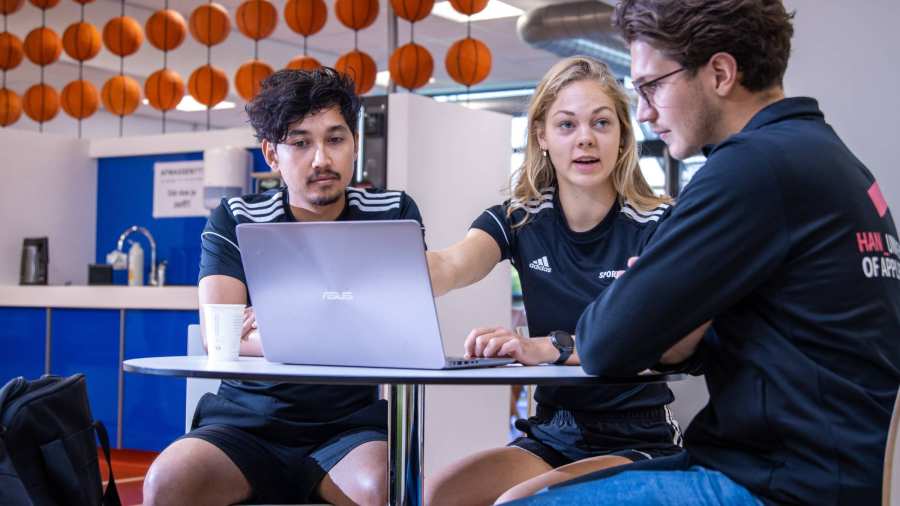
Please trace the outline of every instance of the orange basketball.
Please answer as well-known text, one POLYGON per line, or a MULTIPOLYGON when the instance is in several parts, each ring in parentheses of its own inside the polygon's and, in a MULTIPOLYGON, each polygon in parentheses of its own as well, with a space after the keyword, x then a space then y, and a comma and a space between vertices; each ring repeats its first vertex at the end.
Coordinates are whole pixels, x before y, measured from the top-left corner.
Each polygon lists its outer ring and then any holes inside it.
POLYGON ((336 15, 340 22, 349 28, 355 30, 361 30, 371 25, 377 18, 379 11, 379 4, 378 0, 335 0, 334 6, 336 15))
POLYGON ((4 88, 0 89, 0 126, 5 127, 15 123, 21 117, 22 109, 22 103, 21 99, 14 91, 4 88))
POLYGON ((434 0, 391 0, 392 7, 397 16, 410 22, 416 22, 422 20, 430 14, 434 5, 434 0))
POLYGON ((63 48, 68 56, 77 61, 83 61, 88 60, 96 56, 99 52, 101 48, 101 36, 99 30, 92 24, 85 22, 76 22, 69 26, 65 31, 63 35, 63 48))
POLYGON ((334 68, 338 71, 350 77, 355 82, 355 91, 359 96, 367 92, 374 86, 377 71, 376 64, 370 55, 358 50, 354 50, 339 57, 334 68))
POLYGON ((145 24, 145 29, 148 41, 156 48, 163 51, 169 51, 177 48, 183 42, 186 35, 187 29, 185 20, 179 12, 171 9, 157 11, 148 18, 145 24))
POLYGON ((473 38, 467 38, 456 41, 449 49, 445 58, 445 67, 452 80, 470 87, 484 80, 490 72, 492 64, 492 57, 489 48, 482 42, 473 38))
POLYGON ((128 56, 136 52, 140 48, 144 38, 143 31, 140 24, 133 18, 126 16, 121 16, 110 19, 103 28, 103 41, 109 51, 118 56, 128 56))
POLYGON ((287 69, 307 71, 314 70, 322 66, 320 62, 313 57, 305 56, 299 56, 290 60, 286 67, 287 69))
POLYGON ((244 35, 254 40, 264 39, 273 33, 277 23, 277 10, 273 4, 266 0, 245 0, 238 8, 235 15, 238 28, 244 35))
POLYGON ((50 64, 57 61, 62 51, 62 45, 59 36, 52 29, 45 27, 38 27, 27 34, 24 44, 24 51, 29 60, 36 65, 42 66, 50 64))
POLYGON ((261 87, 261 82, 268 77, 274 72, 273 68, 267 64, 259 60, 251 60, 241 65, 238 69, 235 75, 235 86, 240 96, 249 102, 255 97, 261 87))
POLYGON ((104 108, 113 114, 120 116, 124 116, 132 114, 137 108, 140 102, 141 96, 141 88, 139 83, 134 79, 128 76, 122 75, 117 75, 107 80, 102 87, 101 97, 104 108))
POLYGON ((85 80, 76 80, 67 84, 63 89, 61 95, 61 102, 62 108, 69 116, 80 120, 91 116, 98 110, 99 104, 99 93, 93 84, 85 80))
POLYGON ((289 27, 295 32, 304 36, 310 36, 316 33, 322 29, 326 22, 327 14, 327 7, 324 0, 288 0, 285 5, 284 12, 284 18, 289 27))
POLYGON ((24 0, 0 0, 0 14, 5 15, 13 14, 19 10, 24 4, 24 0))
POLYGON ((9 70, 13 69, 19 65, 23 59, 24 51, 23 45, 20 39, 10 32, 2 32, 0 35, 0 70, 9 70))
POLYGON ((161 69, 151 74, 146 80, 144 84, 144 92, 150 105, 156 109, 162 111, 167 111, 175 108, 184 96, 185 90, 185 86, 182 78, 178 73, 170 69, 161 69))
POLYGON ((56 6, 59 2, 59 0, 30 0, 31 3, 36 7, 43 10, 52 8, 56 6))
POLYGON ((218 44, 224 41, 228 36, 231 28, 229 16, 227 10, 221 5, 214 3, 209 3, 197 7, 191 14, 189 24, 190 31, 193 37, 199 42, 204 45, 210 46, 218 44))
POLYGON ((391 78, 400 86, 412 90, 426 85, 433 74, 434 64, 432 56, 426 48, 414 43, 409 43, 396 49, 389 59, 389 69, 391 78))
POLYGON ((209 64, 195 69, 189 77, 188 86, 188 90, 191 96, 198 102, 211 108, 226 98, 228 88, 228 80, 226 74, 220 69, 209 64))
POLYGON ((460 13, 468 15, 473 15, 485 9, 489 0, 450 0, 451 6, 460 13))
POLYGON ((35 122, 42 123, 51 120, 58 114, 59 108, 59 96, 55 89, 46 84, 38 84, 32 86, 26 91, 23 101, 23 108, 25 113, 35 122))

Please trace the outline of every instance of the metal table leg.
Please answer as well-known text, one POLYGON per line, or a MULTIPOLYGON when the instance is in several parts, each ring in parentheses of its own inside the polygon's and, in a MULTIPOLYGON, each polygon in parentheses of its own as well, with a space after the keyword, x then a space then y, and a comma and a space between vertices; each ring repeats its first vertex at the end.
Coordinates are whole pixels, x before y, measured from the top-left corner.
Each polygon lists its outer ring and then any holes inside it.
POLYGON ((388 397, 389 408, 388 421, 388 468, 389 504, 393 506, 421 506, 424 501, 422 474, 424 451, 424 385, 390 385, 388 397))

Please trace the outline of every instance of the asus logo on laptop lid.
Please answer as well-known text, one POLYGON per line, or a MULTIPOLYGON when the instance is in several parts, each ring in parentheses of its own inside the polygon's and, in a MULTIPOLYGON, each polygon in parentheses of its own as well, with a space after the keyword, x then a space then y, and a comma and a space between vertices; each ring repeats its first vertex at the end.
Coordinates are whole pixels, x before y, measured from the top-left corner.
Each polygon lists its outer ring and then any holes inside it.
POLYGON ((350 291, 336 292, 338 291, 323 291, 322 294, 322 300, 341 301, 346 301, 353 300, 354 297, 352 292, 350 291))

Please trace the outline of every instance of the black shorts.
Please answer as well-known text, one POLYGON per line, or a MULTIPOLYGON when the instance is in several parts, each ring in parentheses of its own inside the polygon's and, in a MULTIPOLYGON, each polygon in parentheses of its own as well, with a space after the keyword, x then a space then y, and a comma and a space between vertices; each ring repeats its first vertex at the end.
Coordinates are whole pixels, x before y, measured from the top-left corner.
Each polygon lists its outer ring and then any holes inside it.
POLYGON ((677 454, 683 450, 681 446, 681 433, 677 423, 666 407, 603 413, 572 411, 545 406, 538 404, 536 416, 525 420, 516 420, 516 427, 527 435, 508 444, 527 451, 539 457, 554 468, 591 457, 609 455, 625 457, 633 462, 677 454))
POLYGON ((236 464, 251 486, 251 497, 241 503, 300 503, 321 502, 317 492, 318 485, 328 472, 354 448, 371 441, 386 441, 386 432, 378 428, 359 428, 339 434, 318 445, 303 445, 291 446, 272 442, 239 428, 226 425, 206 425, 195 429, 182 437, 202 439, 218 447, 236 464))

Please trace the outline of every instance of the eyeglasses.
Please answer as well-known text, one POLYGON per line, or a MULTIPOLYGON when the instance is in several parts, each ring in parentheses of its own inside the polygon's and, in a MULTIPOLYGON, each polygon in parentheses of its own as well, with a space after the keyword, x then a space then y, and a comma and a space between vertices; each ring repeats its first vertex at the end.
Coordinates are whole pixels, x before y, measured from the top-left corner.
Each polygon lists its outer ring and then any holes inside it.
POLYGON ((636 90, 638 94, 649 106, 654 107, 657 105, 654 101, 654 96, 661 84, 661 81, 666 78, 686 70, 685 66, 641 84, 636 87, 636 90))

